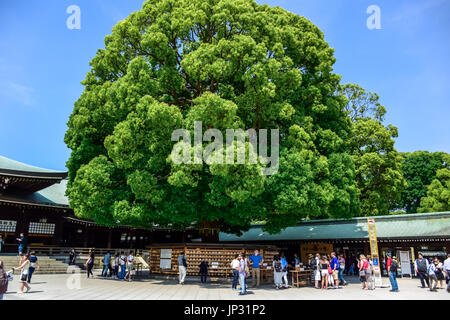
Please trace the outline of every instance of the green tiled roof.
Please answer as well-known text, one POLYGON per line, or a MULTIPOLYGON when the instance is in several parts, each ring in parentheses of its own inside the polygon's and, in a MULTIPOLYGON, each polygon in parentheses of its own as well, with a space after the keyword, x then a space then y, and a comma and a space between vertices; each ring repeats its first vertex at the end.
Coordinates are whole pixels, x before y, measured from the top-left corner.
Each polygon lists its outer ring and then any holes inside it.
POLYGON ((68 198, 64 195, 67 187, 67 179, 60 181, 60 183, 56 183, 44 189, 34 193, 26 197, 26 199, 31 201, 40 203, 61 205, 68 206, 69 202, 68 198))
MULTIPOLYGON (((304 222, 292 227, 287 228, 278 234, 272 235, 263 231, 261 225, 256 225, 246 232, 240 237, 232 234, 220 233, 219 238, 221 242, 232 241, 269 241, 292 240, 320 240, 343 239, 363 239, 368 238, 367 221, 367 217, 349 219, 347 220, 319 220, 304 222)), ((441 236, 450 237, 450 212, 442 212, 440 213, 434 213, 394 215, 373 217, 376 223, 377 238, 396 238, 441 236)))
POLYGON ((26 164, 0 156, 0 170, 2 169, 16 171, 27 172, 48 173, 59 173, 60 171, 51 170, 33 166, 26 164))

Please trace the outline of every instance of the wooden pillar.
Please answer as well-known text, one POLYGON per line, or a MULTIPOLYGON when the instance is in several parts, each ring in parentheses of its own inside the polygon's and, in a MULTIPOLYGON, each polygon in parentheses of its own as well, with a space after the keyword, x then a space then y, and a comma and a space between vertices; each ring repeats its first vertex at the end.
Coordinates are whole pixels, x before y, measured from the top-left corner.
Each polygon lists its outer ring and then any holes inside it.
POLYGON ((108 235, 108 241, 107 248, 110 249, 111 249, 112 234, 112 230, 113 229, 109 228, 108 235))
POLYGON ((55 245, 60 246, 62 245, 63 231, 63 222, 61 217, 58 217, 58 219, 56 223, 55 230, 54 241, 53 241, 55 245))
POLYGON ((88 242, 89 232, 89 228, 86 224, 84 234, 83 244, 83 247, 86 248, 88 247, 88 242))

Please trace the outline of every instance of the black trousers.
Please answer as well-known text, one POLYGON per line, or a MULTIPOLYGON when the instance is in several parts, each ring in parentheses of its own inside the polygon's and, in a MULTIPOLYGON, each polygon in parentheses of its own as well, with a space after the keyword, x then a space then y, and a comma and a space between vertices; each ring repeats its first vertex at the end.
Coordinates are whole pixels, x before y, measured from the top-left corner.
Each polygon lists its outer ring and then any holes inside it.
POLYGON ((204 283, 206 283, 207 274, 200 274, 201 278, 201 282, 204 283))
POLYGON ((89 278, 89 274, 90 275, 94 276, 92 272, 93 266, 94 265, 87 265, 87 278, 89 278))
POLYGON ((418 275, 420 279, 421 285, 423 287, 425 287, 425 284, 426 281, 427 287, 430 287, 429 280, 429 278, 426 272, 420 272, 419 270, 418 275), (424 279, 425 281, 424 283, 424 279))

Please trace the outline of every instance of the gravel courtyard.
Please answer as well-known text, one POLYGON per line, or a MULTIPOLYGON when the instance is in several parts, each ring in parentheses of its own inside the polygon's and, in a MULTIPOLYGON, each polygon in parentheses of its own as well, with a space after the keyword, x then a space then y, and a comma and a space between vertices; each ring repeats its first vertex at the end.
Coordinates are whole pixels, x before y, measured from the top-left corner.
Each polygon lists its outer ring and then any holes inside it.
MULTIPOLYGON (((102 278, 86 279, 86 274, 41 275, 33 276, 30 293, 17 294, 19 284, 17 275, 10 284, 8 290, 4 296, 4 300, 18 300, 22 299, 31 300, 254 300, 316 300, 320 299, 363 300, 395 299, 408 300, 450 300, 450 294, 443 290, 435 292, 420 288, 418 279, 398 279, 400 293, 389 292, 389 288, 379 288, 373 291, 363 291, 356 277, 346 279, 350 284, 340 289, 319 290, 311 287, 293 288, 276 290, 270 285, 264 285, 259 288, 249 288, 250 294, 240 297, 236 291, 232 291, 230 283, 210 283, 203 285, 196 281, 188 281, 183 285, 178 285, 175 280, 141 279, 130 282, 102 278)), ((389 283, 388 278, 382 278, 385 284, 389 283)))

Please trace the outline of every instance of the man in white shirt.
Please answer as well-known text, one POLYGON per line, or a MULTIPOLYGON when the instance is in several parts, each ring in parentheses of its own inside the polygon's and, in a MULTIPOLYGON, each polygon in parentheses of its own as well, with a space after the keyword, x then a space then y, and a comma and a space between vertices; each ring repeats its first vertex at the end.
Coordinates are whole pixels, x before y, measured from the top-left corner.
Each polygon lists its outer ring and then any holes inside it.
POLYGON ((236 291, 237 289, 238 291, 237 286, 239 278, 239 272, 240 262, 238 259, 239 255, 238 254, 235 256, 235 260, 234 258, 231 263, 231 267, 233 272, 233 277, 232 290, 236 291))
POLYGON ((129 256, 127 258, 127 268, 128 270, 126 278, 131 282, 132 280, 131 276, 132 276, 133 267, 134 261, 133 251, 130 251, 129 256))
POLYGON ((444 262, 444 269, 446 277, 447 289, 447 290, 450 294, 450 252, 447 256, 447 258, 444 262))

